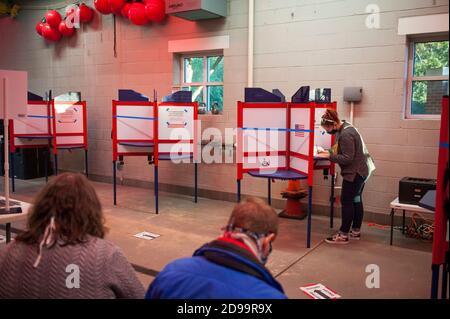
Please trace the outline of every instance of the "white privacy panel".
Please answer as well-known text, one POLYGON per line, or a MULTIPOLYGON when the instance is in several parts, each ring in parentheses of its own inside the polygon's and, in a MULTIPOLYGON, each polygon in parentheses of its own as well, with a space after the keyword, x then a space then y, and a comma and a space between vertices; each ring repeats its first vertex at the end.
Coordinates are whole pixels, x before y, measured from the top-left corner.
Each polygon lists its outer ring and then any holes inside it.
POLYGON ((50 120, 49 118, 50 114, 49 109, 47 102, 43 102, 42 104, 27 104, 27 115, 24 117, 20 117, 14 120, 13 124, 14 126, 14 135, 49 135, 50 130, 49 129, 50 120))
POLYGON ((286 151, 286 130, 287 108, 243 108, 243 130, 242 134, 243 138, 243 152, 271 152, 286 151))
POLYGON ((117 134, 117 140, 154 140, 154 109, 153 105, 140 106, 134 105, 117 105, 116 112, 117 134))
POLYGON ((290 160, 290 167, 293 169, 301 172, 307 174, 310 172, 308 170, 309 166, 308 161, 306 160, 294 157, 291 157, 290 160))

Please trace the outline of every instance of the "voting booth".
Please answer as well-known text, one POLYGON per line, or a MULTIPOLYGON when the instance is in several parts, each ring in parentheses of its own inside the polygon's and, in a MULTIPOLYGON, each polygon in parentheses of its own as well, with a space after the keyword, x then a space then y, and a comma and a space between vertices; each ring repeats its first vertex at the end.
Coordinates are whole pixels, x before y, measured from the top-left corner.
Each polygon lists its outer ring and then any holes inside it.
MULTIPOLYGON (((53 153, 55 174, 58 175, 58 153, 65 150, 70 151, 77 149, 83 149, 85 154, 85 168, 86 176, 88 176, 88 158, 86 102, 63 102, 52 99, 48 101, 35 99, 37 100, 30 100, 26 103, 27 115, 16 119, 10 124, 10 150, 13 155, 18 148, 43 148, 47 149, 53 153)), ((45 169, 46 180, 48 180, 47 165, 44 165, 45 169)), ((13 191, 14 189, 14 167, 10 166, 13 172, 13 191)), ((45 161, 47 164, 47 152, 45 152, 46 157, 45 161)))
POLYGON ((87 116, 86 101, 72 102, 52 101, 52 124, 53 150, 55 165, 55 174, 58 175, 58 152, 63 151, 70 151, 78 149, 84 150, 85 160, 85 168, 86 176, 88 176, 88 154, 87 131, 87 116))
POLYGON ((51 108, 51 102, 47 101, 28 101, 27 106, 27 115, 13 121, 10 125, 10 151, 14 152, 19 148, 50 147, 52 137, 51 108))
POLYGON ((435 226, 433 239, 432 258, 432 275, 431 298, 437 299, 440 290, 442 299, 446 299, 448 290, 449 280, 448 272, 450 265, 450 261, 449 238, 450 228, 448 216, 449 212, 445 212, 449 199, 449 111, 448 96, 444 96, 442 100, 442 108, 439 147, 437 179, 437 184, 434 201, 435 221, 435 226), (439 278, 441 268, 442 270, 442 279, 439 278), (441 282, 441 289, 439 289, 439 282, 441 282))
POLYGON ((11 169, 12 191, 15 192, 15 174, 14 157, 18 149, 31 148, 43 149, 44 161, 44 167, 46 182, 48 179, 48 169, 47 165, 53 138, 52 131, 52 118, 51 114, 52 110, 52 101, 38 100, 29 100, 26 104, 26 115, 18 118, 10 122, 10 150, 12 158, 11 165, 11 169))
POLYGON ((119 97, 122 101, 112 101, 112 129, 113 151, 113 169, 114 205, 117 205, 117 190, 116 179, 117 163, 124 165, 124 157, 131 156, 142 156, 147 157, 148 163, 154 166, 154 183, 155 213, 159 214, 158 187, 159 180, 158 171, 159 161, 171 161, 177 164, 182 163, 193 163, 195 171, 194 190, 194 201, 197 202, 198 188, 198 163, 197 158, 198 146, 196 140, 196 123, 199 104, 191 102, 156 102, 144 101, 134 92, 130 94, 122 92, 127 90, 119 90, 119 97))
POLYGON ((237 196, 239 202, 241 197, 241 181, 245 174, 258 178, 264 178, 268 180, 268 201, 271 205, 271 180, 306 180, 308 187, 308 214, 307 247, 310 248, 311 234, 312 196, 314 177, 314 170, 324 170, 332 176, 331 184, 330 209, 330 226, 333 227, 334 179, 334 164, 327 160, 315 157, 318 149, 329 149, 334 143, 334 136, 327 134, 320 126, 321 118, 327 108, 336 110, 336 102, 330 103, 318 103, 314 102, 304 103, 269 102, 238 102, 238 109, 237 168, 237 196))

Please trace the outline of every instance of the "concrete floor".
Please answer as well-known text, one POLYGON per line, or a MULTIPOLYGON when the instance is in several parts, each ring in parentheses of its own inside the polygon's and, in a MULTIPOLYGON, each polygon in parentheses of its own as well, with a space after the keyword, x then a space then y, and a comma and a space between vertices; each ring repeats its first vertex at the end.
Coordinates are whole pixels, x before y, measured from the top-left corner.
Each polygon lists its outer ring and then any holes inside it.
MULTIPOLYGON (((312 249, 306 249, 306 221, 280 219, 280 233, 274 245, 274 250, 267 266, 283 286, 288 297, 305 299, 310 298, 301 291, 300 287, 310 284, 322 283, 335 291, 344 298, 429 298, 431 271, 431 243, 403 237, 399 231, 395 231, 394 246, 389 246, 389 230, 363 226, 363 239, 359 242, 353 242, 345 246, 331 246, 323 242, 324 238, 333 233, 326 218, 313 217, 312 249), (366 287, 366 266, 372 264, 378 265, 380 270, 380 288, 370 289, 366 287)), ((109 232, 107 238, 119 246, 134 266, 140 279, 145 286, 149 285, 153 279, 154 273, 161 270, 167 263, 177 258, 190 256, 195 249, 219 235, 221 227, 225 225, 235 203, 200 198, 196 205, 190 197, 164 193, 160 193, 160 215, 154 215, 153 190, 123 186, 118 186, 118 206, 112 206, 112 184, 94 183, 102 202, 109 232), (143 230, 159 234, 159 238, 149 241, 132 237, 143 230)), ((13 198, 29 202, 45 182, 41 179, 27 181, 18 181, 13 198)), ((18 223, 11 225, 17 229, 24 229, 24 223, 18 223)), ((0 235, 4 235, 4 231, 0 229, 0 235)), ((336 220, 336 226, 341 221, 336 220)))

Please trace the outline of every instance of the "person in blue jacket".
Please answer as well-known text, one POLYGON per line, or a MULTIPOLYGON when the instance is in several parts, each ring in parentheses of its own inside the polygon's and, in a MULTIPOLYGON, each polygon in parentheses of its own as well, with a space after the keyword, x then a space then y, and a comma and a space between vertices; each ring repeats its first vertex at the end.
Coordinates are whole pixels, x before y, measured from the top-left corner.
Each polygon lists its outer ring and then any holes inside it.
POLYGON ((151 284, 146 294, 146 299, 286 299, 283 289, 265 266, 272 249, 272 244, 278 233, 278 217, 275 211, 259 199, 249 198, 244 202, 235 206, 222 236, 198 249, 192 257, 175 260, 167 265, 159 274, 151 284))

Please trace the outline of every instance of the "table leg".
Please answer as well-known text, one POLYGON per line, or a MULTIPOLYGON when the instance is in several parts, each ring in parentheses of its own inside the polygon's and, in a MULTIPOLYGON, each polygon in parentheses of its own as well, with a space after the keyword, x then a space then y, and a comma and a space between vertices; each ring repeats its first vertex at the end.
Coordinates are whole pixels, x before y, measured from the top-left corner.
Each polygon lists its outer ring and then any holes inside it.
POLYGON ((391 247, 393 244, 393 236, 394 220, 394 214, 395 212, 393 208, 391 210, 391 225, 390 242, 391 247))
POLYGON ((11 223, 6 223, 5 229, 6 231, 6 243, 10 243, 11 239, 11 223))
POLYGON ((403 210, 403 214, 402 229, 402 234, 405 234, 405 210, 403 210))

